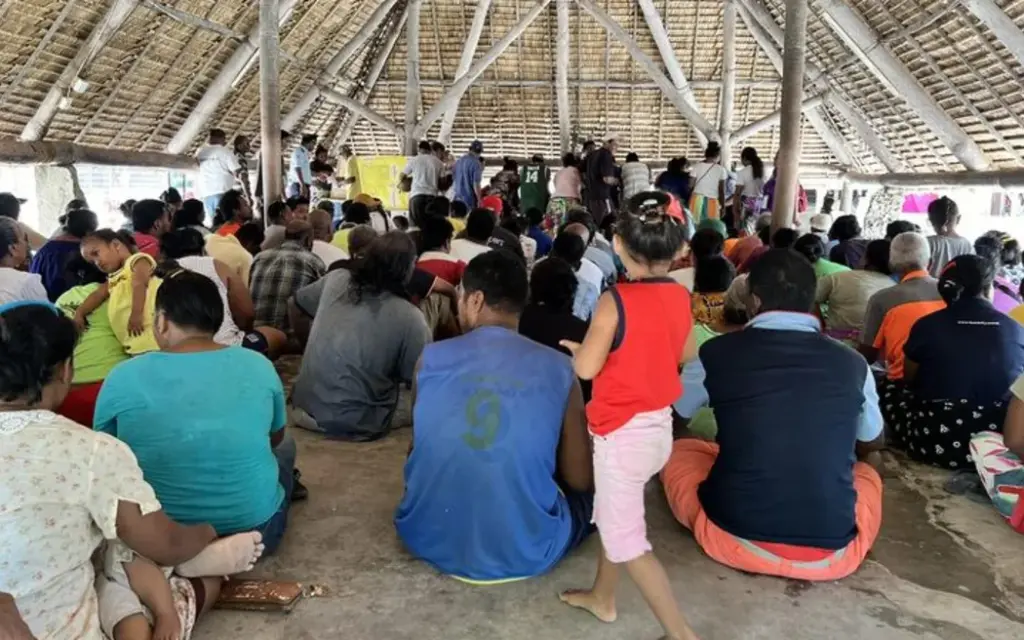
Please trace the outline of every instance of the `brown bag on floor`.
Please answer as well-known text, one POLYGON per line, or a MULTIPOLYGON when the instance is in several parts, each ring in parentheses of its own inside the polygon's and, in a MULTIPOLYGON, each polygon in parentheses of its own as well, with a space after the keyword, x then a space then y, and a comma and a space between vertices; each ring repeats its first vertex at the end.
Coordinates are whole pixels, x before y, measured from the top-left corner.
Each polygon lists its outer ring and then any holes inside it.
POLYGON ((233 579, 224 583, 215 608, 260 611, 278 611, 289 613, 301 598, 303 594, 301 585, 296 582, 291 582, 253 579, 233 579))

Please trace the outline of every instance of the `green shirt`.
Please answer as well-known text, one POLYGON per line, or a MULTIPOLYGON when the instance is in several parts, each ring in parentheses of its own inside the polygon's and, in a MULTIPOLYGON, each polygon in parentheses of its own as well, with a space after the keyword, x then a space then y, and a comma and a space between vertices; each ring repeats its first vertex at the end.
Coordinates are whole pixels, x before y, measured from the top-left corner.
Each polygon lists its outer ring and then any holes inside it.
POLYGON ((850 271, 849 267, 821 258, 814 265, 815 277, 819 279, 826 276, 842 272, 850 271))
MULTIPOLYGON (((113 332, 108 315, 108 304, 105 302, 87 317, 88 327, 80 337, 74 351, 74 363, 73 384, 85 384, 103 381, 114 367, 129 358, 122 345, 113 332)), ((92 292, 98 288, 99 284, 89 284, 71 288, 57 299, 56 304, 67 315, 73 318, 78 308, 92 292)))
MULTIPOLYGON (((690 432, 703 438, 713 441, 717 433, 717 422, 713 410, 709 407, 702 407, 693 415, 688 426, 690 432)), ((696 334, 696 338, 698 349, 710 340, 721 335, 702 323, 696 323, 693 330, 696 334)))
POLYGON ((536 208, 543 212, 547 209, 549 197, 548 183, 550 178, 550 173, 546 166, 539 165, 527 165, 522 168, 520 178, 520 210, 524 214, 531 209, 536 208))

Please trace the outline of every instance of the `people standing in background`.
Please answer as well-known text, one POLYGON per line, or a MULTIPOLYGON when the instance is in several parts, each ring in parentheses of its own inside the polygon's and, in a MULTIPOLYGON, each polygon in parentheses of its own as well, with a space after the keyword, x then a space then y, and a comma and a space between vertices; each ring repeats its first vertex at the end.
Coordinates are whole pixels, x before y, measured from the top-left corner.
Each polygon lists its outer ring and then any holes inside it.
POLYGON ((462 202, 471 210, 476 208, 482 196, 481 185, 483 174, 483 164, 481 156, 484 150, 483 144, 479 141, 472 141, 467 154, 463 155, 455 164, 453 168, 454 192, 454 200, 462 202))
POLYGON ((597 147, 596 143, 592 140, 588 140, 583 143, 579 157, 579 168, 582 178, 582 186, 581 197, 585 203, 588 199, 587 192, 589 188, 589 164, 593 157, 593 153, 597 147))
POLYGON ((501 197, 502 201, 514 210, 518 210, 519 189, 520 183, 519 167, 516 161, 506 157, 503 160, 503 168, 491 179, 491 184, 495 194, 501 197))
MULTIPOLYGON (((182 209, 184 202, 180 192, 175 187, 170 187, 161 194, 160 200, 164 202, 167 207, 169 212, 173 219, 177 213, 182 209)), ((76 206, 72 208, 71 204, 78 201, 72 201, 66 211, 69 212, 75 209, 87 209, 87 205, 76 206)))
POLYGON ((300 195, 306 198, 310 198, 310 187, 312 183, 311 162, 311 153, 317 145, 318 137, 314 134, 304 134, 301 139, 300 144, 292 153, 288 176, 289 176, 289 184, 287 193, 291 197, 300 195))
POLYGON ((954 258, 960 255, 975 253, 971 241, 961 236, 955 231, 960 219, 960 215, 957 204, 950 197, 943 196, 928 205, 928 218, 930 223, 935 231, 935 235, 929 236, 928 241, 931 251, 931 261, 928 273, 937 278, 945 266, 954 258))
POLYGON ((599 228, 607 216, 612 215, 612 191, 618 187, 619 181, 616 177, 616 167, 615 154, 618 147, 617 141, 614 136, 609 136, 604 145, 600 148, 589 154, 586 160, 586 181, 587 187, 586 206, 599 228))
POLYGON ((411 187, 409 195, 409 210, 412 226, 421 227, 427 207, 434 198, 438 196, 438 189, 444 168, 442 163, 433 152, 431 143, 427 141, 420 141, 418 145, 418 154, 409 159, 399 178, 399 182, 411 180, 411 187))
POLYGON ((207 145, 200 149, 196 156, 199 166, 199 172, 197 190, 200 197, 203 201, 208 214, 212 216, 216 213, 219 202, 223 194, 233 189, 237 181, 241 181, 242 169, 234 152, 226 146, 226 134, 223 129, 210 129, 207 145))
POLYGON ((693 168, 691 174, 691 193, 689 203, 689 209, 693 216, 696 223, 709 219, 720 219, 725 207, 727 170, 719 164, 721 156, 721 148, 718 142, 713 141, 708 143, 705 153, 703 162, 696 164, 693 168))
POLYGON ((649 191, 651 186, 651 172, 648 166, 640 161, 638 154, 632 152, 626 155, 626 161, 621 170, 622 190, 623 200, 628 202, 633 196, 643 192, 649 191))
POLYGON ((237 175, 237 186, 251 203, 253 202, 253 192, 251 186, 249 171, 249 155, 251 152, 251 143, 249 137, 242 135, 234 137, 233 146, 235 158, 239 168, 237 175))
POLYGON ((745 147, 741 152, 741 162, 744 166, 737 174, 733 199, 733 207, 735 224, 737 231, 750 233, 753 229, 753 224, 763 209, 763 187, 766 178, 764 164, 753 147, 745 147))
POLYGON ((566 215, 571 209, 581 207, 582 201, 583 177, 580 170, 578 158, 572 153, 567 153, 562 158, 563 167, 554 175, 554 195, 549 204, 544 224, 544 230, 550 232, 562 224, 566 215))
POLYGON ((524 213, 534 208, 542 212, 547 209, 549 198, 549 184, 551 176, 550 171, 545 164, 544 157, 538 154, 532 157, 530 163, 524 165, 520 173, 519 210, 524 213))
POLYGON ((669 159, 666 170, 659 175, 655 181, 655 188, 673 195, 681 202, 689 202, 690 190, 690 174, 688 170, 688 160, 684 157, 669 159))
POLYGON ((361 192, 361 187, 359 177, 358 159, 349 145, 343 145, 341 149, 341 156, 344 162, 344 176, 341 180, 342 184, 346 185, 348 189, 347 195, 349 200, 361 192))

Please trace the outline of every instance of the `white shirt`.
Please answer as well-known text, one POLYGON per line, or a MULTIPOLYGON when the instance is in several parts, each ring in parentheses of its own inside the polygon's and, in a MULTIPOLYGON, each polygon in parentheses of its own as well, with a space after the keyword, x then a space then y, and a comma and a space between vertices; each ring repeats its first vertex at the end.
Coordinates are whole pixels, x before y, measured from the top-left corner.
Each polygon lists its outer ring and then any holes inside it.
POLYGON ((737 174, 735 185, 737 188, 743 185, 744 189, 743 196, 746 197, 755 198, 761 195, 765 178, 758 179, 754 177, 754 170, 752 166, 743 166, 737 174))
POLYGON ((639 162, 627 162, 622 167, 623 198, 627 200, 640 193, 650 190, 651 184, 651 175, 650 170, 646 164, 639 162))
POLYGON ((696 181, 694 189, 694 192, 707 198, 714 199, 718 199, 719 195, 719 183, 725 181, 728 176, 726 169, 720 165, 701 162, 695 165, 691 170, 691 174, 696 181))
POLYGON ((18 609, 35 637, 42 639, 102 639, 91 557, 103 540, 117 538, 116 517, 119 501, 136 503, 144 517, 162 508, 150 486, 145 482, 135 457, 125 443, 47 411, 0 412, 0 464, 0 538, 5 542, 0 554, 0 591, 14 594, 18 609))
POLYGON ((199 165, 199 172, 197 188, 201 198, 225 193, 235 187, 236 181, 236 173, 240 170, 240 166, 234 153, 223 145, 205 145, 196 155, 199 165))
POLYGON ((300 145, 296 148, 291 157, 289 178, 288 181, 290 184, 299 183, 298 172, 301 169, 304 184, 310 185, 312 181, 309 150, 300 145))
POLYGON ((313 240, 312 252, 322 260, 325 266, 328 267, 335 262, 341 260, 346 260, 350 258, 349 254, 342 249, 331 244, 320 240, 313 240))
POLYGON ((684 268, 669 272, 669 277, 685 287, 691 292, 693 292, 695 280, 695 269, 691 267, 684 268))
POLYGON ((214 258, 207 256, 188 256, 177 260, 181 267, 190 271, 204 275, 216 285, 224 310, 222 323, 214 338, 215 343, 227 346, 238 346, 242 344, 245 334, 234 322, 229 303, 227 286, 217 272, 214 258))
POLYGON ((49 299, 41 280, 41 276, 37 274, 32 274, 5 267, 0 267, 0 304, 5 304, 10 302, 34 300, 45 301, 49 299))
POLYGON ((488 246, 475 243, 467 239, 454 239, 451 244, 450 255, 458 260, 467 264, 475 257, 491 250, 488 246))
POLYGON ((444 171, 444 166, 440 159, 430 153, 421 153, 409 159, 405 168, 402 173, 412 178, 412 184, 409 198, 421 195, 438 196, 438 182, 444 171))
POLYGON ((604 289, 604 277, 602 272, 596 264, 587 258, 583 258, 580 267, 576 272, 579 277, 585 281, 591 284, 601 293, 604 289))

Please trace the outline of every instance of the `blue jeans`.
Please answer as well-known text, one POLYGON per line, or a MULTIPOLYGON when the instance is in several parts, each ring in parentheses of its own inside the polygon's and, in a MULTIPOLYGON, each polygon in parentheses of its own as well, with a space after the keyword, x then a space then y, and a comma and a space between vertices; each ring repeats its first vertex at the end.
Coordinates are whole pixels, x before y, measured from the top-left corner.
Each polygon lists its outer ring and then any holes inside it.
POLYGON ((284 438, 273 451, 278 462, 279 470, 279 481, 284 489, 284 498, 277 512, 268 520, 254 529, 262 534, 265 547, 264 555, 269 556, 276 552, 283 538, 288 522, 288 515, 294 483, 294 470, 297 453, 296 443, 293 436, 286 432, 284 438))
POLYGON ((224 194, 222 193, 204 197, 203 200, 204 207, 211 222, 216 214, 217 208, 221 199, 224 194))

